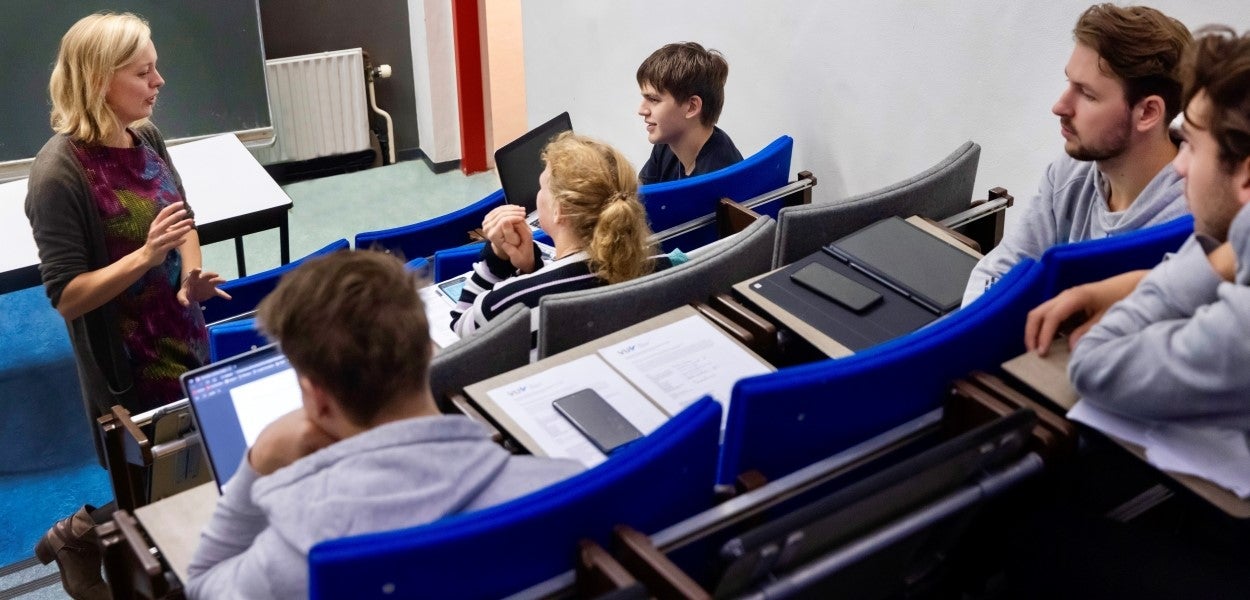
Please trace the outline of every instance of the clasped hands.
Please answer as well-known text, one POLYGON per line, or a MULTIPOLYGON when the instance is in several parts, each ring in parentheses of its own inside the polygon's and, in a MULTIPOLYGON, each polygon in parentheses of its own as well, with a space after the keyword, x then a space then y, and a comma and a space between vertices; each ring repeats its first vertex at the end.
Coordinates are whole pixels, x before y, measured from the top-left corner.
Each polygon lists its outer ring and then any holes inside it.
POLYGON ((494 254, 498 257, 508 261, 521 273, 532 273, 535 266, 534 262, 533 239, 532 232, 525 219, 526 215, 524 208, 516 205, 504 205, 491 210, 484 219, 482 228, 494 254))

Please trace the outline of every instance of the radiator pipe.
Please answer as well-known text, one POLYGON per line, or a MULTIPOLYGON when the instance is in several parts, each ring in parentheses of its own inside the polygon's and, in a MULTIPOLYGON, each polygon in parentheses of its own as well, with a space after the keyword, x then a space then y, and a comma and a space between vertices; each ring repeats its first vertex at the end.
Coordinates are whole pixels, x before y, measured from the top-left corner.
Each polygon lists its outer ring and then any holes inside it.
POLYGON ((390 161, 385 164, 393 164, 397 163, 392 119, 389 113, 379 108, 376 102, 376 96, 374 82, 376 78, 389 78, 392 73, 392 68, 388 63, 374 67, 368 59, 367 53, 365 53, 366 61, 366 76, 368 87, 368 96, 371 109, 386 121, 387 131, 387 137, 386 150, 390 161))

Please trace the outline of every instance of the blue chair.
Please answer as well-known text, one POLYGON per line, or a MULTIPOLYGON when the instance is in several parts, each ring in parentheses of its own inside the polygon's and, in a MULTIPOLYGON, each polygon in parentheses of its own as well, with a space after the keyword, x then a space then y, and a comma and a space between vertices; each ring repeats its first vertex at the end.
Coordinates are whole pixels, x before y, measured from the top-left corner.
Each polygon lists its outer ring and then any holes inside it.
POLYGON ((408 270, 416 272, 420 274, 424 277, 428 277, 430 270, 430 263, 425 257, 419 257, 407 262, 405 266, 408 270))
POLYGON ((1153 268, 1161 261, 1165 253, 1176 251, 1194 231, 1193 216, 1186 215, 1165 223, 1120 235, 1094 240, 1089 240, 1052 247, 1045 252, 1040 261, 1046 269, 1045 300, 1073 286, 1099 280, 1132 270, 1153 268))
MULTIPOLYGON (((659 232, 714 213, 721 198, 743 201, 784 186, 789 179, 793 140, 790 136, 781 136, 760 151, 738 163, 711 173, 690 178, 641 186, 640 191, 653 232, 659 232)), ((683 235, 666 239, 661 243, 665 252, 679 248, 687 252, 717 239, 717 229, 714 222, 707 226, 683 235)), ((757 213, 775 217, 782 206, 782 201, 778 200, 753 208, 757 213)))
POLYGON ((257 329, 255 318, 249 318, 212 324, 208 328, 210 362, 216 362, 266 345, 271 342, 257 329))
POLYGON ((473 204, 439 217, 404 226, 383 230, 358 233, 353 246, 357 249, 380 249, 406 258, 429 257, 439 250, 460 246, 469 242, 468 232, 481 227, 483 219, 488 212, 505 203, 502 188, 473 204))
POLYGON ((349 245, 347 239, 339 239, 298 260, 269 270, 228 281, 219 287, 233 297, 229 301, 215 297, 201 303, 205 321, 212 323, 254 310, 261 300, 273 290, 282 276, 309 258, 349 249, 349 245))
POLYGON ((713 487, 720 422, 720 405, 706 397, 687 408, 651 434, 621 450, 599 466, 531 494, 497 506, 411 528, 326 541, 312 547, 309 557, 310 595, 311 599, 420 597, 441 598, 497 598, 529 587, 575 568, 577 541, 586 537, 606 546, 614 526, 622 523, 649 534, 713 506, 713 487))
POLYGON ((1040 302, 1043 280, 1041 265, 1030 259, 1021 262, 976 302, 926 327, 848 357, 779 370, 774 373, 740 380, 734 387, 725 432, 718 481, 729 485, 742 472, 756 469, 771 481, 847 448, 939 407, 951 381, 975 369, 990 369, 1023 352, 1023 329, 1026 313, 1040 302))

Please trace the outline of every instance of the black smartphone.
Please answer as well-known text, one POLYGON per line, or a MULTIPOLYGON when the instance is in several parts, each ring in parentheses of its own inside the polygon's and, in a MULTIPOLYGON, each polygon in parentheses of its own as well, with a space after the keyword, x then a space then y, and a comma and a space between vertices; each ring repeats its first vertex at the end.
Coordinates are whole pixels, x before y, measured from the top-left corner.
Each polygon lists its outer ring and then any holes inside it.
POLYGON ((882 300, 881 294, 819 263, 810 263, 791 275, 791 279, 798 284, 855 312, 862 312, 882 300))
POLYGON ((642 437, 642 433, 592 389, 586 388, 553 401, 553 407, 597 447, 601 451, 606 454, 627 443, 642 437))

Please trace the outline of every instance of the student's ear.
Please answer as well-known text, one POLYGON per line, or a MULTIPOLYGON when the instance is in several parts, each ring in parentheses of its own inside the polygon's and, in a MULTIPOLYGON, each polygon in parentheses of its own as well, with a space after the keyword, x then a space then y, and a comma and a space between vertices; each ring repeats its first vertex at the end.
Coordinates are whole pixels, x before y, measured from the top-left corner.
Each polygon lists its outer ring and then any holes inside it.
POLYGON ((1137 131, 1147 132, 1159 127, 1168 125, 1164 122, 1166 115, 1166 104, 1159 95, 1150 95, 1138 101, 1133 110, 1137 131))
POLYGON ((687 119, 700 117, 702 108, 702 98, 697 95, 692 95, 686 102, 685 112, 684 115, 687 119))
POLYGON ((298 375, 298 381, 302 394, 304 409, 307 417, 315 423, 321 424, 333 418, 338 412, 338 408, 328 391, 321 387, 304 375, 298 375))
POLYGON ((1238 199, 1242 205, 1250 204, 1250 157, 1246 157, 1233 169, 1232 176, 1232 180, 1238 199))

